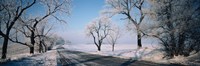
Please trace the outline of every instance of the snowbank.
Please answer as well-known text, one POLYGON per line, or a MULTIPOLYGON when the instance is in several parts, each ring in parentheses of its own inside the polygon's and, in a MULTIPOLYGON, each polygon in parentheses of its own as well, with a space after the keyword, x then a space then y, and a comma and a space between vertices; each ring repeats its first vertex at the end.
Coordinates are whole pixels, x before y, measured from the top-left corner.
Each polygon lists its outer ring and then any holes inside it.
POLYGON ((36 60, 40 60, 44 63, 41 65, 46 66, 56 66, 57 64, 57 51, 55 50, 50 50, 52 51, 48 51, 45 53, 35 57, 32 58, 36 60))
MULTIPOLYGON (((3 63, 5 64, 2 65, 8 66, 22 66, 20 65, 27 66, 56 66, 57 64, 57 51, 56 50, 52 50, 45 53, 41 54, 38 53, 34 54, 27 54, 29 53, 17 55, 10 58, 10 60, 9 60, 3 63)), ((3 64, 0 64, 1 65, 3 64)))
POLYGON ((157 63, 167 63, 167 61, 163 60, 164 55, 164 51, 163 53, 160 49, 154 49, 150 50, 150 52, 143 56, 142 59, 143 60, 157 63))

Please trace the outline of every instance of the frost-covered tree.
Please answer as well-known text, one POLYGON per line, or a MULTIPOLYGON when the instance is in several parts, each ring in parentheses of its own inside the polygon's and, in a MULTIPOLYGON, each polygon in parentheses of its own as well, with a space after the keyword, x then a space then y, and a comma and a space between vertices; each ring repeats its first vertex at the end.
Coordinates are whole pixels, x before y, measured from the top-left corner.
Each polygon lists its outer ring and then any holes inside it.
POLYGON ((120 28, 118 26, 114 25, 112 25, 111 29, 107 38, 108 43, 112 45, 112 51, 114 51, 115 45, 117 42, 117 41, 121 36, 120 28))
POLYGON ((149 35, 157 38, 160 40, 160 43, 164 49, 164 50, 167 54, 166 56, 170 57, 170 58, 176 55, 183 55, 188 56, 191 51, 195 51, 198 52, 200 47, 199 43, 200 33, 200 11, 200 1, 198 0, 149 0, 152 6, 151 8, 153 13, 151 16, 155 21, 156 22, 151 29, 149 35))
POLYGON ((49 46, 47 45, 51 43, 46 44, 48 43, 46 42, 50 41, 48 39, 50 35, 49 36, 49 32, 52 30, 52 26, 49 27, 44 21, 43 24, 40 24, 39 27, 38 27, 36 32, 38 36, 36 39, 37 42, 36 42, 38 45, 39 49, 39 53, 45 52, 49 49, 47 47, 49 46))
POLYGON ((8 41, 10 41, 24 45, 30 47, 30 53, 34 53, 34 49, 35 39, 38 35, 36 35, 36 33, 37 25, 45 19, 49 18, 50 16, 53 18, 54 18, 59 21, 63 22, 64 21, 57 17, 59 14, 57 13, 69 13, 70 9, 68 9, 70 4, 71 0, 27 0, 1 0, 0 3, 0 23, 0 37, 3 37, 3 44, 2 55, 2 59, 5 59, 6 57, 8 41), (11 36, 10 34, 12 30, 17 30, 19 33, 19 31, 22 33, 26 36, 24 37, 30 38, 31 44, 33 45, 27 45, 29 44, 22 42, 24 41, 19 41, 15 38, 16 39, 11 38, 11 36), (28 12, 31 7, 35 6, 36 5, 40 5, 42 9, 37 9, 36 11, 38 10, 43 11, 44 14, 40 14, 32 12, 28 12), (20 24, 20 22, 22 22, 21 25, 17 25, 18 26, 18 27, 23 26, 27 29, 24 30, 29 30, 30 31, 29 34, 25 34, 26 32, 21 32, 24 29, 19 29, 15 27, 15 28, 12 26, 16 26, 16 24, 20 24), (26 16, 30 16, 31 15, 37 15, 35 16, 31 16, 30 18, 26 16))
POLYGON ((96 46, 99 52, 100 50, 101 52, 101 46, 104 40, 109 34, 111 27, 111 22, 110 18, 103 16, 100 17, 95 19, 91 22, 91 23, 87 25, 86 30, 86 32, 87 36, 91 36, 93 39, 94 43, 96 46))
POLYGON ((125 20, 126 19, 128 19, 129 22, 134 25, 137 33, 137 38, 138 48, 142 47, 141 40, 142 36, 140 35, 142 35, 141 30, 141 26, 140 26, 143 21, 143 20, 145 16, 145 14, 143 10, 144 0, 106 0, 107 8, 108 10, 104 12, 107 13, 112 13, 111 16, 117 14, 121 14, 126 16, 125 20))
MULTIPOLYGON (((21 22, 23 27, 22 28, 26 30, 21 30, 21 31, 26 37, 30 39, 30 42, 32 46, 29 46, 30 50, 30 53, 34 53, 34 46, 36 42, 36 40, 35 42, 36 38, 41 36, 42 35, 38 35, 37 32, 38 25, 42 23, 40 22, 44 22, 44 20, 46 20, 50 18, 53 19, 57 20, 59 22, 66 22, 66 21, 58 17, 59 16, 61 16, 58 14, 62 14, 69 15, 70 11, 70 8, 71 0, 40 0, 35 3, 37 3, 41 5, 41 9, 42 8, 46 9, 42 12, 46 13, 44 15, 38 14, 37 13, 35 17, 29 17, 21 18, 20 21, 21 22)), ((28 12, 29 16, 30 15, 34 13, 29 14, 28 12)))
POLYGON ((0 58, 4 59, 6 58, 7 48, 9 39, 11 39, 10 34, 11 31, 13 27, 17 21, 27 9, 33 6, 36 2, 36 0, 25 1, 23 0, 1 0, 0 3, 0 36, 3 37, 4 42, 3 40, 2 53, 2 57, 0 58))

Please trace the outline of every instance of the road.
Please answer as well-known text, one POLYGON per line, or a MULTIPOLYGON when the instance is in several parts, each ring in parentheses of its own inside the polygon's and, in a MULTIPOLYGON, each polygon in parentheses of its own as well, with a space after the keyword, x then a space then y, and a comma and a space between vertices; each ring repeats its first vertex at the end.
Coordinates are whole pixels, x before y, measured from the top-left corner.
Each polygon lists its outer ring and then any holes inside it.
POLYGON ((57 49, 59 57, 57 58, 58 62, 58 64, 56 65, 61 66, 180 66, 182 65, 174 64, 160 64, 144 61, 138 61, 129 59, 125 59, 119 58, 108 56, 103 56, 99 55, 91 54, 86 53, 77 51, 72 51, 63 49, 59 49, 58 51, 57 49))

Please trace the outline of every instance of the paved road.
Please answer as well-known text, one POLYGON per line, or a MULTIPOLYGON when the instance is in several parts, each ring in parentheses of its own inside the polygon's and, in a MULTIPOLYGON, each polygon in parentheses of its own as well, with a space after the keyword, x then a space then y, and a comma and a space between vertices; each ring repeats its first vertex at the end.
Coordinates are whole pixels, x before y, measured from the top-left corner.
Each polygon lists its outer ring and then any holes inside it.
POLYGON ((180 66, 182 65, 174 64, 165 65, 167 64, 160 64, 144 61, 138 61, 127 59, 118 58, 109 56, 104 56, 92 54, 85 53, 77 51, 73 51, 67 50, 61 49, 63 50, 58 50, 58 56, 59 54, 58 60, 58 64, 56 65, 61 66, 180 66))

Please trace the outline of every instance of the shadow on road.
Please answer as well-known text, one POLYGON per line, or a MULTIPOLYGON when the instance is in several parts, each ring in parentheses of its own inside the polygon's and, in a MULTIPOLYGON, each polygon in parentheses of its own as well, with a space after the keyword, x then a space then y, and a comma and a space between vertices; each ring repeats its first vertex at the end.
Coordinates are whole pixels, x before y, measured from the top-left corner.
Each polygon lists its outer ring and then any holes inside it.
POLYGON ((136 62, 138 60, 134 60, 130 59, 129 60, 121 64, 120 66, 127 66, 131 64, 132 63, 136 62))

